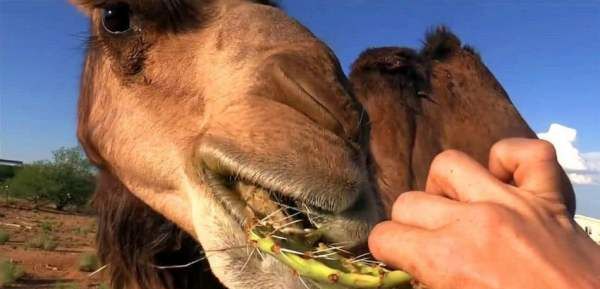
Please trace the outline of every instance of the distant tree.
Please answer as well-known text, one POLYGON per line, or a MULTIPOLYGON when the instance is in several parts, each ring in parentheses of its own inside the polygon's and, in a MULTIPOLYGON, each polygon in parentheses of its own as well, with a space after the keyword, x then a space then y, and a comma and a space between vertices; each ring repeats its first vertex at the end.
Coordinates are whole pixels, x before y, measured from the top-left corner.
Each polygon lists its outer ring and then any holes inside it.
POLYGON ((55 191, 58 190, 58 186, 52 176, 52 168, 50 163, 45 161, 40 161, 30 164, 24 165, 13 178, 7 181, 7 184, 11 195, 18 198, 26 199, 36 204, 47 198, 51 191, 55 191))
POLYGON ((9 197, 8 184, 8 180, 14 177, 15 173, 17 169, 16 167, 4 165, 0 165, 0 192, 5 198, 8 203, 9 197))
POLYGON ((61 148, 53 152, 53 157, 52 161, 40 161, 29 164, 18 170, 15 176, 7 182, 11 194, 17 197, 27 199, 36 204, 43 200, 49 201, 55 204, 56 208, 60 210, 64 209, 67 205, 74 205, 78 206, 86 203, 93 192, 94 186, 94 173, 92 165, 87 160, 79 147, 72 148, 61 148))
POLYGON ((0 182, 2 182, 15 176, 15 167, 10 166, 0 165, 0 182))
POLYGON ((53 152, 52 172, 52 176, 58 186, 58 190, 49 192, 48 199, 56 205, 57 209, 61 210, 68 205, 83 205, 88 201, 94 189, 95 184, 94 180, 93 167, 85 157, 79 147, 72 148, 62 148, 53 152))

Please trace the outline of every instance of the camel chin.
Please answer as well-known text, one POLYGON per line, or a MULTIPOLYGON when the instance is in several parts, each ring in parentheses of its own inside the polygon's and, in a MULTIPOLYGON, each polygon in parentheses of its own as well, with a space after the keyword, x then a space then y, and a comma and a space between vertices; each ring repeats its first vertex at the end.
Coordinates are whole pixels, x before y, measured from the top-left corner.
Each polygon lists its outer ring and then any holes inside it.
POLYGON ((229 289, 242 289, 246 288, 261 289, 281 288, 290 289, 307 289, 292 270, 275 259, 265 254, 260 255, 248 240, 248 235, 241 224, 221 206, 220 202, 211 197, 199 193, 195 190, 189 191, 192 209, 192 217, 197 240, 203 248, 213 274, 229 289))

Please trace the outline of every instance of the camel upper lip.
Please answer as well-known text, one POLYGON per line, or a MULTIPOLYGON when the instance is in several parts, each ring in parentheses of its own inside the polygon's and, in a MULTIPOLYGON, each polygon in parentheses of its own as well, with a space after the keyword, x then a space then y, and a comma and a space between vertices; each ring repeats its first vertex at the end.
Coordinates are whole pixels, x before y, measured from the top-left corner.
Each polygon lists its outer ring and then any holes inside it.
POLYGON ((359 200, 361 192, 365 189, 366 176, 350 163, 345 164, 347 174, 339 175, 326 175, 327 167, 308 167, 302 164, 287 164, 285 159, 278 162, 269 159, 260 161, 253 158, 251 154, 241 152, 228 142, 222 140, 213 139, 206 141, 200 149, 201 161, 200 165, 204 170, 207 181, 214 182, 229 177, 259 186, 303 202, 328 214, 339 214, 351 208, 359 200))
POLYGON ((296 159, 296 163, 289 163, 285 155, 258 155, 246 147, 238 148, 232 140, 211 136, 205 138, 198 152, 198 166, 203 183, 228 214, 238 221, 243 228, 248 229, 247 225, 279 209, 285 211, 281 219, 289 217, 298 224, 301 229, 322 228, 324 242, 347 242, 349 248, 366 243, 371 228, 382 219, 373 191, 359 167, 351 162, 339 162, 348 166, 329 174, 328 163, 310 162, 296 159), (247 199, 254 191, 259 191, 263 196, 262 204, 266 207, 261 209, 249 204, 247 199))

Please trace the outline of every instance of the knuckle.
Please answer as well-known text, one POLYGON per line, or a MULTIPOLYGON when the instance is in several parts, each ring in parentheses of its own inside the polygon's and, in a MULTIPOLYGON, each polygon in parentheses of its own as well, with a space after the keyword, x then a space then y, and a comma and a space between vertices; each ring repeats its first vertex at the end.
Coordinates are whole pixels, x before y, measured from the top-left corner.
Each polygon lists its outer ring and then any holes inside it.
POLYGON ((420 196, 420 192, 413 191, 409 191, 409 192, 402 193, 396 200, 393 205, 392 208, 392 216, 396 218, 397 218, 401 217, 407 206, 409 206, 415 202, 420 196))
POLYGON ((491 147, 490 152, 491 155, 502 156, 508 154, 512 154, 516 150, 523 150, 527 152, 529 158, 532 158, 544 160, 549 160, 556 159, 556 151, 554 145, 550 142, 545 140, 539 139, 517 138, 507 138, 497 142, 491 147))
POLYGON ((475 220, 476 219, 484 229, 489 229, 494 230, 503 224, 506 220, 506 213, 504 208, 500 205, 489 203, 483 203, 477 205, 473 207, 475 220))
POLYGON ((465 154, 457 150, 449 149, 451 150, 446 150, 437 155, 433 160, 431 166, 431 168, 433 171, 442 169, 453 163, 456 160, 463 157, 464 155, 465 154))
POLYGON ((515 231, 520 221, 511 209, 498 204, 482 204, 476 209, 475 222, 478 234, 474 237, 476 242, 485 247, 490 245, 497 246, 499 240, 507 240, 514 237, 517 232, 515 231))
POLYGON ((544 140, 533 140, 531 144, 531 149, 535 156, 540 159, 547 160, 552 160, 556 159, 556 150, 553 144, 548 141, 544 140))
POLYGON ((369 237, 369 241, 373 240, 374 241, 378 241, 385 237, 386 235, 390 230, 390 226, 391 222, 389 221, 384 221, 374 226, 369 237))
POLYGON ((503 139, 493 144, 490 150, 490 155, 493 156, 499 156, 504 155, 504 153, 510 145, 510 143, 515 139, 503 139))
POLYGON ((408 203, 410 203, 414 201, 418 198, 420 194, 419 192, 411 191, 410 192, 406 192, 402 194, 398 197, 394 207, 398 206, 399 208, 408 203))
POLYGON ((389 232, 388 226, 386 222, 382 222, 384 223, 377 224, 372 230, 368 237, 368 246, 374 257, 381 258, 382 254, 386 251, 382 248, 385 243, 386 236, 389 232))

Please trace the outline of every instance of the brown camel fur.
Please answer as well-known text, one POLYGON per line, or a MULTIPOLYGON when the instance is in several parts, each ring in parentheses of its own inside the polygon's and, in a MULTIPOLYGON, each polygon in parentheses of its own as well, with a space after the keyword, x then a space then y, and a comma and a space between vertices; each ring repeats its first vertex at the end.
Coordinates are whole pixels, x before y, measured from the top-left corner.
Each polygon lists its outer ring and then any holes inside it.
MULTIPOLYGON (((371 49, 364 52, 354 64, 350 77, 356 95, 369 114, 371 122, 370 143, 378 189, 384 204, 388 210, 400 193, 411 190, 423 190, 430 164, 435 156, 445 150, 453 149, 465 152, 487 166, 488 154, 493 144, 502 139, 513 137, 536 138, 535 134, 526 123, 512 103, 503 88, 483 63, 479 55, 470 46, 462 46, 461 41, 445 27, 441 27, 427 35, 424 45, 420 52, 405 48, 392 47, 371 49)), ((567 177, 563 174, 565 185, 564 194, 571 213, 575 211, 574 193, 567 177)))
MULTIPOLYGON (((210 288, 251 289, 272 288, 301 289, 305 286, 290 269, 272 259, 249 255, 244 225, 253 212, 253 206, 240 196, 253 190, 267 190, 272 196, 317 212, 320 226, 328 228, 322 240, 330 242, 344 241, 357 248, 364 244, 371 227, 385 216, 380 201, 387 204, 393 195, 378 183, 386 198, 379 199, 373 179, 393 174, 380 169, 405 169, 401 184, 421 184, 432 151, 444 149, 453 127, 462 123, 446 115, 446 104, 436 98, 436 71, 442 71, 433 64, 417 71, 415 88, 417 99, 406 99, 408 109, 395 122, 402 124, 406 118, 412 130, 405 133, 402 126, 389 126, 394 136, 376 131, 371 138, 373 152, 369 152, 368 116, 355 98, 334 54, 309 31, 287 16, 270 1, 228 0, 162 0, 140 1, 71 0, 90 17, 90 40, 83 72, 79 108, 78 137, 91 161, 100 169, 100 179, 93 203, 99 214, 98 246, 100 258, 107 264, 113 288, 210 288), (410 150, 404 153, 411 163, 409 168, 401 157, 398 164, 383 165, 380 143, 399 144, 412 138, 410 150), (421 123, 414 115, 427 115, 436 108, 448 126, 428 123, 437 130, 419 130, 421 123), (439 108, 429 107, 421 96, 438 102, 439 108), (421 93, 421 86, 432 89, 421 93)), ((480 152, 498 135, 482 133, 481 148, 464 147, 480 152)), ((517 113, 504 121, 519 127, 525 125, 517 113)), ((436 52, 445 45, 429 41, 428 51, 436 52)), ((479 76, 473 72, 456 79, 466 81, 479 76)), ((366 110, 375 113, 379 109, 365 102, 366 110)), ((375 129, 380 118, 390 117, 373 115, 375 129)), ((459 120, 465 121, 470 112, 466 110, 459 120)), ((467 109, 478 109, 480 104, 472 103, 467 109)), ((504 107, 514 109, 506 97, 504 107)), ((404 151, 404 145, 391 152, 404 151)))

